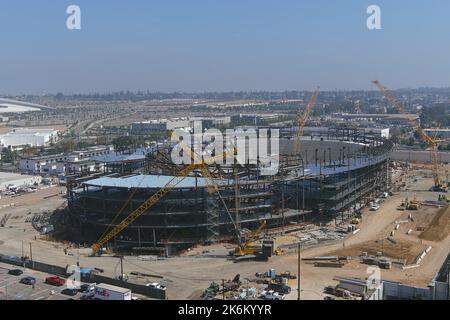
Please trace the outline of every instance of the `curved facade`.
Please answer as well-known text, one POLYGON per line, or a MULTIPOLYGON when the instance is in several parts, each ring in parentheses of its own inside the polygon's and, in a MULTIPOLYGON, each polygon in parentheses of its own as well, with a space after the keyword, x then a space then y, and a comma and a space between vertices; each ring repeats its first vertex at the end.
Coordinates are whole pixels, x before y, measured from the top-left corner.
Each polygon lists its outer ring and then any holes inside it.
MULTIPOLYGON (((238 174, 231 174, 216 180, 220 188, 220 194, 228 209, 224 209, 222 201, 217 194, 209 194, 202 177, 188 177, 181 182, 167 195, 117 237, 111 245, 142 250, 163 250, 169 247, 182 248, 197 243, 231 238, 233 234, 232 219, 243 228, 254 229, 265 219, 270 227, 278 227, 287 223, 318 219, 332 219, 354 214, 371 200, 385 190, 389 184, 389 157, 393 146, 390 141, 365 136, 359 132, 342 132, 331 129, 326 136, 303 137, 300 157, 290 154, 294 140, 287 135, 280 140, 280 175, 272 177, 259 177, 256 168, 240 168, 238 174), (234 176, 240 176, 236 182, 234 176)), ((162 175, 109 176, 85 181, 75 181, 68 187, 69 205, 74 234, 85 241, 96 241, 109 226, 119 222, 173 178, 164 168, 158 170, 162 175)), ((147 166, 156 167, 156 160, 152 157, 147 166)))

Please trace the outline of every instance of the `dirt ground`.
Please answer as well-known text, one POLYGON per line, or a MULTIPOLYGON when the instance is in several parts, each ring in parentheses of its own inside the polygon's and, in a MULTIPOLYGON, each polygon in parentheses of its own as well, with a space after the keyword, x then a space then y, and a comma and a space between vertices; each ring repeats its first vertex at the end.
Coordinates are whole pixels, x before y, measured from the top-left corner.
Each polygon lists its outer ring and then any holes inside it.
MULTIPOLYGON (((407 220, 409 212, 413 214, 414 222, 401 223, 395 237, 400 243, 399 248, 391 248, 387 239, 381 244, 386 254, 408 258, 429 245, 433 248, 418 268, 405 270, 394 268, 390 270, 382 270, 382 279, 396 281, 425 288, 434 277, 450 251, 450 235, 441 241, 418 239, 422 231, 417 231, 417 227, 427 227, 427 224, 440 226, 442 219, 448 219, 446 214, 437 219, 436 208, 424 206, 417 212, 398 211, 397 207, 402 200, 415 194, 420 201, 437 200, 438 194, 427 191, 432 183, 431 178, 420 178, 416 181, 417 172, 411 172, 408 178, 404 178, 407 183, 407 189, 387 199, 381 206, 380 210, 376 212, 364 211, 360 226, 361 231, 345 240, 324 246, 304 249, 300 254, 303 258, 329 255, 342 249, 349 250, 347 255, 358 255, 359 250, 370 248, 374 252, 379 250, 380 243, 374 242, 383 239, 394 229, 398 221, 407 220), (409 229, 414 229, 410 235, 406 234, 409 229)), ((290 271, 297 274, 298 256, 296 252, 291 252, 281 256, 274 256, 267 262, 256 261, 240 263, 235 263, 223 257, 233 246, 228 244, 206 247, 197 247, 182 256, 155 260, 147 260, 137 256, 126 256, 124 262, 124 269, 127 274, 134 272, 146 273, 146 276, 131 277, 130 281, 139 283, 162 282, 168 286, 168 294, 171 299, 199 299, 201 294, 212 281, 221 283, 222 279, 230 280, 239 273, 245 285, 248 278, 250 288, 254 286, 255 272, 264 272, 272 268, 279 272, 290 271), (216 255, 216 257, 206 256, 205 251, 216 255)), ((90 249, 70 250, 69 255, 64 255, 64 245, 33 238, 38 234, 30 224, 25 222, 27 213, 59 207, 66 200, 60 197, 54 197, 44 201, 44 197, 56 194, 65 189, 57 187, 16 198, 4 198, 0 200, 0 206, 15 202, 17 206, 0 209, 0 217, 9 212, 19 217, 8 221, 6 228, 0 228, 0 253, 20 256, 24 240, 26 251, 30 242, 33 247, 34 260, 65 266, 79 261, 81 266, 104 269, 104 276, 118 276, 119 259, 114 257, 89 257, 90 249)), ((363 278, 367 277, 367 266, 356 260, 351 260, 342 268, 321 268, 302 261, 300 273, 302 299, 323 299, 324 295, 323 290, 325 286, 336 284, 335 276, 363 278)), ((292 292, 286 299, 297 299, 297 284, 292 281, 292 292)), ((289 236, 287 242, 296 240, 296 236, 289 236)))
POLYGON ((445 239, 450 233, 450 206, 442 208, 435 216, 431 222, 425 230, 419 237, 422 239, 432 241, 441 241, 445 239))
POLYGON ((360 256, 364 251, 370 255, 375 256, 379 253, 394 260, 399 260, 403 261, 407 264, 413 264, 418 256, 428 247, 408 241, 401 240, 394 244, 386 239, 370 241, 332 252, 333 255, 355 257, 360 256))

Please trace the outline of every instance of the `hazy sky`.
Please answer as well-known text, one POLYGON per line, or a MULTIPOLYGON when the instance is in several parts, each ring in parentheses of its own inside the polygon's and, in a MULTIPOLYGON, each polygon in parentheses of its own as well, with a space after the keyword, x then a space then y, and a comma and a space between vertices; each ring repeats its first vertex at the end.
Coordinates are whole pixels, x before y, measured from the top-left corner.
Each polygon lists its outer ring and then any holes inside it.
POLYGON ((62 92, 66 93, 125 90, 180 91, 275 90, 310 89, 319 84, 325 89, 375 89, 369 82, 377 77, 391 87, 450 86, 450 1, 446 0, 344 0, 214 0, 56 0, 0 0, 0 94, 62 92), (66 7, 71 4, 78 4, 82 11, 82 31, 68 31, 66 27, 66 7), (378 4, 382 10, 382 31, 369 31, 366 26, 367 8, 371 4, 378 4))

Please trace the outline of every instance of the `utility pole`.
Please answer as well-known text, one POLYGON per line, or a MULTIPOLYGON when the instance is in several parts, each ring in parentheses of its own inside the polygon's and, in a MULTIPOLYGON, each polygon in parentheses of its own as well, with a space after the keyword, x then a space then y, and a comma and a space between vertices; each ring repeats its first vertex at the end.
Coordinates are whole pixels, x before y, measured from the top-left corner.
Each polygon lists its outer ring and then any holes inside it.
POLYGON ((123 262, 123 256, 120 256, 121 272, 121 280, 124 281, 124 277, 123 262))
POLYGON ((30 255, 31 267, 34 268, 33 256, 32 251, 32 244, 31 241, 29 245, 30 247, 30 255))
POLYGON ((225 299, 225 279, 222 279, 222 295, 224 301, 225 299))
POLYGON ((298 246, 298 272, 297 276, 298 292, 298 296, 297 300, 301 300, 301 289, 300 280, 301 262, 301 244, 299 241, 298 246))

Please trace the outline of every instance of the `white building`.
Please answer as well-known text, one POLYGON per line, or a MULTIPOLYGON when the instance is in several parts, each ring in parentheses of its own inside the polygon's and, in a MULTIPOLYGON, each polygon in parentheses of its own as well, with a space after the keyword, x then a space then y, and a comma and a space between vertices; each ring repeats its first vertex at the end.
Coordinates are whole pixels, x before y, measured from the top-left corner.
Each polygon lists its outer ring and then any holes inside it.
POLYGON ((190 122, 188 119, 179 118, 175 119, 165 119, 153 120, 142 122, 138 122, 132 123, 131 128, 132 132, 165 132, 165 131, 188 127, 190 126, 190 122))
POLYGON ((92 158, 102 156, 106 156, 115 152, 113 146, 99 146, 97 147, 90 147, 85 150, 80 151, 76 151, 70 154, 58 154, 54 155, 33 157, 21 159, 19 163, 19 169, 22 173, 35 174, 62 174, 68 172, 86 172, 84 171, 94 172, 98 166, 86 165, 88 164, 82 162, 92 158))
POLYGON ((24 146, 39 147, 44 146, 52 142, 56 142, 58 137, 58 131, 53 129, 15 129, 15 130, 4 135, 0 135, 0 143, 2 147, 7 148, 15 148, 20 146, 24 146))
POLYGON ((19 163, 19 170, 23 173, 35 174, 46 173, 53 173, 51 168, 56 167, 57 163, 63 163, 68 160, 68 155, 60 154, 55 155, 45 156, 27 158, 21 159, 19 163))

